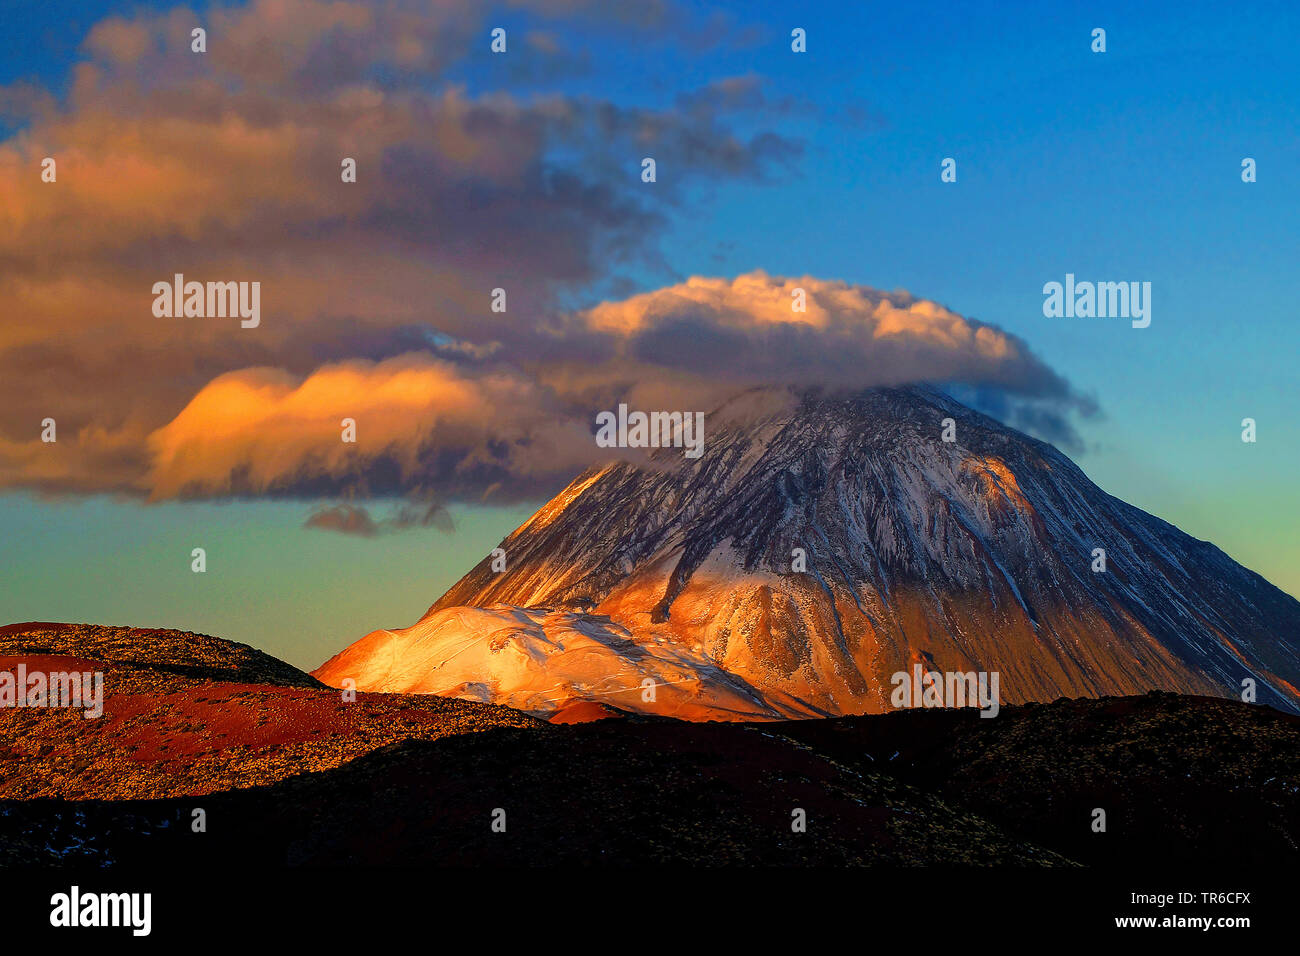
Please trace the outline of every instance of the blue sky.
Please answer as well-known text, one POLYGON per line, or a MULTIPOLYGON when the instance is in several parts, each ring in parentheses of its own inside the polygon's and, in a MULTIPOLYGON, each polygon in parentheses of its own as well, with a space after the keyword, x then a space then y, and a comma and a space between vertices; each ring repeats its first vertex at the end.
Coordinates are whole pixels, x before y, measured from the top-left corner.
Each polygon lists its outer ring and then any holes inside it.
MULTIPOLYGON (((548 30, 573 52, 569 69, 511 82, 487 56, 470 55, 444 78, 477 95, 504 88, 523 98, 548 93, 607 98, 621 105, 670 109, 679 95, 725 77, 755 75, 772 109, 737 118, 740 130, 774 129, 803 143, 803 155, 788 169, 770 170, 762 181, 716 179, 693 185, 655 245, 663 258, 621 270, 639 291, 693 275, 731 276, 755 269, 905 290, 1019 335, 1051 367, 1100 404, 1101 417, 1076 423, 1088 447, 1076 460, 1100 487, 1218 545, 1289 592, 1300 595, 1295 477, 1300 471, 1295 362, 1300 350, 1296 227, 1300 186, 1300 76, 1293 53, 1300 12, 1293 4, 1052 4, 998 2, 919 8, 910 5, 729 3, 696 9, 682 30, 638 38, 609 23, 567 23, 515 11, 495 19, 515 31, 548 30), (1152 324, 1141 331, 1115 320, 1044 318, 1042 285, 1070 272, 1082 279, 1151 281, 1152 324), (787 37, 794 25, 808 30, 808 54, 790 54, 787 37), (940 160, 951 155, 958 162, 958 182, 940 183, 940 160), (1257 160, 1258 183, 1240 181, 1241 158, 1257 160), (1108 31, 1105 55, 1088 49, 1094 26, 1108 31), (1239 440, 1244 417, 1258 420, 1258 443, 1239 440), (721 23, 723 43, 707 39, 721 23)), ((455 534, 424 528, 375 538, 351 538, 301 528, 305 502, 145 505, 106 495, 53 501, 16 489, 0 496, 0 620, 74 619, 198 629, 259 646, 310 667, 373 627, 407 625, 530 510, 528 502, 501 508, 453 507, 455 534), (188 572, 188 550, 196 536, 208 541, 214 571, 201 580, 188 572)), ((30 79, 61 94, 87 29, 105 14, 171 6, 51 1, 0 13, 0 84, 30 79)), ((592 302, 602 288, 570 292, 592 302)))

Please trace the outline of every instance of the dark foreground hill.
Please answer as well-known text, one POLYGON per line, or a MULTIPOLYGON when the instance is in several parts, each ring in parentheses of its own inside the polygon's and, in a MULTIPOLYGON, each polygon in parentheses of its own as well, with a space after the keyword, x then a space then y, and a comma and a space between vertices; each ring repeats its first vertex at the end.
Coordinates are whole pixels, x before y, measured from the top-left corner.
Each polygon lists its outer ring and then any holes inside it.
POLYGON ((198 794, 271 783, 309 771, 329 769, 390 743, 498 727, 529 726, 537 720, 506 708, 429 696, 360 694, 356 703, 344 703, 341 694, 288 664, 252 648, 210 636, 170 630, 63 624, 24 624, 0 628, 0 670, 14 671, 21 661, 31 670, 103 672, 105 697, 102 717, 87 720, 80 711, 64 709, 0 709, 0 798, 50 797, 116 800, 198 794))
MULTIPOLYGON (((0 711, 0 861, 5 865, 151 865, 228 868, 334 864, 458 865, 659 864, 1128 866, 1153 862, 1243 866, 1300 864, 1300 719, 1263 706, 1169 694, 1074 700, 1004 709, 992 720, 971 711, 937 710, 790 722, 698 723, 631 717, 571 725, 547 724, 502 707, 419 696, 364 694, 344 705, 338 691, 313 688, 301 672, 270 668, 261 682, 214 662, 215 676, 177 675, 174 668, 199 666, 184 653, 191 638, 220 658, 218 639, 158 631, 131 639, 122 629, 5 630, 5 658, 50 651, 86 660, 94 648, 117 647, 106 675, 130 673, 132 679, 108 695, 102 719, 46 710, 0 711), (168 658, 153 691, 137 683, 161 655, 168 658), (1106 832, 1092 830, 1097 808, 1106 810, 1106 832), (207 831, 193 832, 194 810, 203 809, 207 831), (798 809, 806 814, 806 833, 791 828, 798 809), (147 649, 132 656, 132 639, 147 649)), ((255 661, 237 648, 230 660, 255 661)))

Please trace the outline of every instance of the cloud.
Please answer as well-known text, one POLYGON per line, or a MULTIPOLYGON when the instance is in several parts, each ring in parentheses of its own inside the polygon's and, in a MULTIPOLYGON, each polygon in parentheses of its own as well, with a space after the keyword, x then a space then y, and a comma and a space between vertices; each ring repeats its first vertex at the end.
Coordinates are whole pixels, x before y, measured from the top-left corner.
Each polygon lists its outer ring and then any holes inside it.
MULTIPOLYGON (((656 260, 656 241, 694 183, 762 177, 767 166, 797 157, 798 145, 767 130, 740 136, 728 116, 756 105, 718 99, 692 110, 631 108, 593 97, 470 92, 450 72, 460 62, 486 56, 486 10, 471 0, 255 0, 196 13, 183 9, 104 20, 90 32, 63 97, 22 84, 0 89, 0 107, 18 117, 22 129, 0 145, 0 291, 11 319, 0 326, 0 482, 71 490, 123 488, 122 473, 142 464, 143 447, 107 450, 101 434, 120 444, 165 425, 213 380, 229 373, 267 366, 301 378, 322 366, 361 357, 380 361, 416 349, 491 353, 504 341, 529 338, 528 316, 550 312, 559 297, 597 286, 629 264, 656 260), (177 273, 202 281, 259 281, 264 320, 256 331, 214 319, 158 319, 151 312, 151 287, 177 273), (47 415, 60 423, 59 465, 43 460, 33 440, 47 415), (652 195, 639 180, 639 161, 649 151, 672 169, 652 195), (190 30, 200 22, 208 29, 209 54, 190 52, 190 30), (490 311, 491 289, 509 290, 509 313, 490 311), (342 158, 357 160, 357 183, 340 181, 342 158), (57 183, 41 182, 41 160, 57 160, 57 183)), ((650 5, 631 19, 607 15, 605 3, 516 2, 535 18, 556 15, 605 21, 601 29, 645 31, 678 22, 650 5)), ((521 31, 517 56, 529 54, 521 31)))
POLYGON ((937 303, 900 292, 888 293, 839 281, 812 278, 777 278, 758 271, 731 279, 694 277, 687 282, 615 302, 602 303, 578 317, 588 329, 617 339, 617 355, 630 361, 676 368, 741 384, 807 384, 812 370, 813 381, 838 386, 892 385, 918 381, 959 381, 998 386, 1028 395, 1069 400, 1069 385, 1036 357, 1022 340, 993 326, 961 315, 937 303), (794 308, 801 297, 803 312, 794 308))
MULTIPOLYGON (((149 436, 151 465, 140 486, 152 498, 404 496, 502 501, 544 494, 592 461, 590 431, 574 411, 561 405, 554 395, 525 378, 503 370, 476 370, 472 377, 446 362, 421 353, 375 362, 360 360, 326 366, 301 379, 275 369, 252 369, 223 375, 204 388, 172 421, 149 436)), ((423 520, 413 511, 397 516, 403 526, 423 520)), ((424 513, 432 523, 437 511, 431 508, 424 513)))
POLYGON ((345 505, 336 505, 315 511, 304 521, 304 527, 337 532, 344 534, 365 537, 373 537, 379 533, 378 526, 364 507, 345 505))
MULTIPOLYGON (((21 130, 0 145, 0 284, 11 320, 0 326, 0 485, 61 493, 113 492, 148 500, 289 496, 322 502, 307 526, 365 535, 443 522, 445 501, 512 501, 547 496, 599 455, 591 436, 594 413, 626 400, 633 407, 708 411, 740 389, 769 384, 854 388, 917 381, 962 383, 1005 405, 1006 414, 1069 439, 1071 416, 1089 407, 1017 337, 924 299, 814 277, 700 277, 574 309, 625 283, 620 270, 662 267, 656 244, 699 187, 746 180, 759 185, 798 166, 802 144, 770 127, 791 105, 772 101, 760 76, 721 77, 655 108, 584 96, 469 90, 452 68, 486 54, 484 8, 469 0, 255 0, 250 3, 107 19, 92 29, 64 96, 21 84, 0 89, 0 108, 21 118, 21 130), (259 281, 263 322, 243 330, 236 319, 154 317, 151 288, 179 273, 198 281, 259 281), (377 498, 402 500, 387 517, 373 518, 363 502, 377 498), (641 157, 654 156, 661 177, 652 187, 639 181, 641 157), (206 25, 210 53, 190 53, 190 29, 206 25), (57 183, 40 181, 42 157, 57 159, 57 183), (340 181, 342 157, 357 160, 357 183, 340 181), (58 442, 39 440, 44 418, 58 420, 58 442), (341 440, 343 418, 356 421, 357 442, 341 440), (490 309, 494 288, 508 293, 506 312, 490 309), (807 312, 790 309, 796 287, 807 293, 807 312)), ((629 19, 594 0, 518 0, 530 17, 514 48, 520 56, 560 56, 545 17, 581 17, 641 39, 678 30, 686 13, 650 4, 629 19)))
MULTIPOLYGON (((640 408, 708 411, 738 391, 766 385, 851 389, 916 382, 957 383, 978 388, 984 406, 999 401, 1002 414, 1069 433, 1065 414, 1090 408, 1015 337, 929 301, 811 277, 785 280, 754 272, 731 280, 702 278, 577 313, 552 332, 551 350, 530 356, 515 348, 487 356, 448 349, 441 358, 422 351, 381 361, 353 360, 326 365, 300 378, 277 369, 249 369, 220 376, 202 389, 174 419, 148 436, 150 466, 139 487, 153 499, 279 496, 511 501, 545 496, 604 454, 592 441, 594 413, 623 401, 640 408), (792 290, 806 292, 808 311, 791 310, 792 290)), ((311 525, 362 534, 377 533, 377 527, 351 505, 314 516, 311 525)), ((435 510, 396 515, 391 528, 427 523, 435 510)))
POLYGON ((372 517, 369 509, 362 505, 342 504, 319 508, 310 514, 304 523, 304 527, 363 537, 373 537, 382 534, 416 528, 433 527, 445 533, 452 533, 455 529, 454 521, 445 505, 436 502, 424 505, 399 505, 389 517, 377 521, 372 517))

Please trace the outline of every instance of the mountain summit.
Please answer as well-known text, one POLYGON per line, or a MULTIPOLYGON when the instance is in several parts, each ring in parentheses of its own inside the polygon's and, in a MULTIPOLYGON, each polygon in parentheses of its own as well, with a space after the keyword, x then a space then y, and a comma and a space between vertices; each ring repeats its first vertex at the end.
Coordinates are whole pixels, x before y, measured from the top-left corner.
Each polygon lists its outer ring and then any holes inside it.
POLYGON ((594 701, 619 709, 706 719, 746 719, 878 712, 891 709, 892 676, 920 665, 928 672, 998 672, 1002 703, 1163 690, 1240 698, 1246 678, 1254 681, 1259 702, 1300 711, 1300 603, 1210 545, 1100 490, 1062 453, 925 387, 906 387, 835 397, 770 389, 747 392, 708 415, 704 455, 695 460, 662 448, 641 463, 615 462, 587 470, 503 541, 505 571, 485 557, 407 630, 376 630, 313 672, 330 685, 352 677, 360 690, 440 692, 548 714, 577 701, 594 701))

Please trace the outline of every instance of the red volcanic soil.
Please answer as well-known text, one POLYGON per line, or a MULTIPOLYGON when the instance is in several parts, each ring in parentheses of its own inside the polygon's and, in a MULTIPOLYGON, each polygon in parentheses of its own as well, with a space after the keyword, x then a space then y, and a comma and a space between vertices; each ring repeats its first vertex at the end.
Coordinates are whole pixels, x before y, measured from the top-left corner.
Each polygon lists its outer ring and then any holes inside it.
POLYGON ((43 673, 66 672, 85 672, 106 671, 106 666, 102 662, 69 655, 47 654, 36 654, 14 655, 0 654, 0 671, 16 672, 18 665, 23 663, 29 673, 38 671, 43 673))
POLYGON ((236 751, 247 756, 269 749, 304 751, 296 760, 308 762, 297 770, 320 769, 309 752, 321 737, 335 747, 350 748, 349 740, 363 743, 356 752, 367 752, 379 743, 378 736, 396 739, 437 737, 453 731, 460 715, 450 714, 444 699, 403 695, 359 694, 354 702, 342 702, 340 693, 290 688, 269 689, 264 685, 217 682, 162 695, 120 694, 109 698, 96 736, 113 741, 114 747, 129 752, 129 759, 141 764, 182 762, 193 768, 214 757, 224 761, 236 751))
POLYGON ((596 701, 575 701, 561 707, 548 717, 548 722, 554 724, 572 724, 585 723, 602 720, 627 717, 624 713, 616 709, 596 701))

